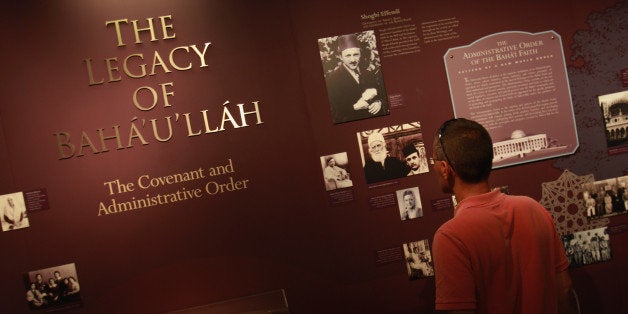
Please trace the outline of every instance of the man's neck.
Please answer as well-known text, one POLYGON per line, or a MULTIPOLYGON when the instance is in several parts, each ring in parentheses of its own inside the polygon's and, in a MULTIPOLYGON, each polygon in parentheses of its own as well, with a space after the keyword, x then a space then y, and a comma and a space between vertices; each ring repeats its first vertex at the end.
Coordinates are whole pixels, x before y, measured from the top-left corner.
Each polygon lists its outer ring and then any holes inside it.
POLYGON ((356 68, 357 69, 352 69, 348 66, 344 64, 343 65, 347 71, 349 71, 351 73, 358 75, 360 74, 359 70, 356 68))
POLYGON ((349 67, 343 64, 343 65, 348 72, 358 85, 359 83, 359 78, 360 74, 359 69, 356 68, 355 70, 350 69, 349 67))
POLYGON ((466 198, 473 196, 478 195, 484 194, 490 192, 488 181, 484 181, 477 183, 471 183, 463 182, 458 179, 455 183, 453 190, 457 202, 460 202, 466 198))

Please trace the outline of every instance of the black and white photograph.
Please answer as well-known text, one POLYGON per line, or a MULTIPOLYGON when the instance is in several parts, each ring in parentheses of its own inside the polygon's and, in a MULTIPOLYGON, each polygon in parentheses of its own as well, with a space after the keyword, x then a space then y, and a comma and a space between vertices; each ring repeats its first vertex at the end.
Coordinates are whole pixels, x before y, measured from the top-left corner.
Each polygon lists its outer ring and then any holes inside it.
POLYGON ((64 265, 42 269, 31 271, 24 275, 26 287, 25 298, 29 306, 33 310, 55 311, 80 306, 81 304, 80 288, 75 264, 71 263, 64 265))
POLYGON ((422 157, 411 147, 425 147, 422 134, 420 121, 359 132, 357 133, 357 137, 363 165, 366 181, 368 184, 389 180, 402 178, 408 176, 414 175, 416 169, 427 172, 428 162, 424 152, 422 157), (407 158, 415 154, 419 155, 419 163, 410 162, 407 158))
POLYGON ((610 149, 611 147, 628 146, 628 90, 620 92, 599 96, 598 95, 598 100, 605 127, 605 132, 607 141, 607 145, 610 149))
POLYGON ((24 197, 22 191, 10 194, 0 195, 0 208, 2 231, 9 231, 30 227, 30 224, 26 209, 24 197))
POLYGON ((626 188, 628 184, 628 176, 619 177, 582 184, 582 189, 583 201, 586 208, 586 216, 590 218, 598 218, 627 213, 628 203, 628 192, 626 188))
POLYGON ((430 248, 428 239, 423 239, 425 240, 416 241, 403 244, 403 249, 406 262, 406 266, 408 274, 410 280, 414 280, 425 277, 434 276, 434 271, 430 248))
POLYGON ((318 39, 319 50, 326 84, 333 123, 335 124, 381 116, 389 114, 389 106, 381 69, 380 57, 377 47, 377 43, 374 31, 369 30, 356 33, 340 35, 318 39))
POLYGON ((401 221, 423 217, 423 214, 420 196, 419 189, 417 186, 412 188, 399 190, 396 191, 397 200, 401 221))
POLYGON ((562 240, 570 267, 571 268, 608 261, 611 259, 611 248, 609 242, 609 235, 607 231, 607 227, 602 227, 600 228, 577 232, 570 234, 564 236, 562 240))
POLYGON ((404 146, 402 150, 404 158, 407 164, 410 169, 408 176, 412 175, 416 175, 429 172, 428 160, 426 154, 426 149, 424 143, 421 141, 414 141, 404 146))
POLYGON ((516 129, 511 132, 509 137, 495 142, 493 143, 494 151, 494 156, 493 161, 494 165, 500 165, 503 163, 515 162, 524 158, 537 156, 546 152, 559 151, 564 149, 568 146, 561 144, 559 139, 550 137, 544 133, 535 133, 531 134, 521 129, 516 129))
POLYGON ((326 191, 329 191, 343 188, 352 187, 353 185, 348 168, 348 157, 346 152, 344 152, 320 157, 326 191))

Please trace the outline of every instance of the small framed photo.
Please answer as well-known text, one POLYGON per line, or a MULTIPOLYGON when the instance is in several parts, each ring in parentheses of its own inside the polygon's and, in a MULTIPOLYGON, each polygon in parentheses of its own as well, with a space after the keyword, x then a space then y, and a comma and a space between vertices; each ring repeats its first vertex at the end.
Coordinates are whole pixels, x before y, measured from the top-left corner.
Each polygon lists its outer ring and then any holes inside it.
POLYGON ((29 306, 32 310, 56 311, 76 307, 82 305, 80 293, 80 288, 76 268, 74 263, 42 269, 31 271, 24 275, 26 288, 25 298, 29 306))
POLYGON ((0 218, 3 232, 25 228, 30 226, 24 198, 22 191, 10 194, 0 195, 0 218))
POLYGON ((577 232, 566 235, 562 238, 564 247, 566 253, 570 268, 574 268, 607 261, 611 260, 611 251, 609 235, 607 231, 607 227, 602 227, 600 228, 577 232))
POLYGON ((341 35, 318 39, 321 61, 326 84, 333 123, 335 124, 376 117, 389 114, 389 104, 381 69, 380 56, 377 48, 375 32, 371 30, 361 32, 341 35))
POLYGON ((327 191, 350 187, 352 187, 353 183, 348 168, 348 161, 347 152, 339 153, 320 157, 320 158, 325 186, 327 191))
POLYGON ((396 191, 398 206, 401 220, 408 220, 422 217, 423 214, 420 196, 419 189, 417 186, 412 188, 406 189, 396 191))
POLYGON ((434 270, 429 243, 427 239, 416 241, 403 244, 403 249, 406 261, 406 266, 410 280, 414 280, 425 277, 434 276, 434 270))
POLYGON ((628 125, 626 121, 626 117, 628 114, 628 91, 624 91, 620 92, 598 96, 598 101, 604 122, 606 138, 606 143, 609 150, 625 152, 628 151, 628 132, 626 132, 628 125))
POLYGON ((425 152, 425 147, 420 122, 417 121, 403 124, 362 131, 356 134, 361 155, 366 180, 368 184, 389 180, 398 179, 429 171, 428 162, 425 152))

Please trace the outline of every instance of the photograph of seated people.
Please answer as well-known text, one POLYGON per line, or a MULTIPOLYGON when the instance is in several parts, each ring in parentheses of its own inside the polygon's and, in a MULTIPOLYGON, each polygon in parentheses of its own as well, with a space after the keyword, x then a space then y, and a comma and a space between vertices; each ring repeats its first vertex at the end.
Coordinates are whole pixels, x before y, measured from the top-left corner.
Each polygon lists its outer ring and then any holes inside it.
POLYGON ((328 191, 343 188, 350 187, 354 185, 347 170, 347 165, 348 159, 346 153, 334 154, 336 155, 324 156, 320 158, 324 166, 323 171, 323 175, 325 182, 326 190, 328 191))
POLYGON ((373 30, 364 32, 320 39, 319 42, 326 83, 333 121, 335 124, 385 115, 389 115, 389 107, 379 61, 379 55, 377 51, 375 36, 373 30))
POLYGON ((435 310, 444 311, 465 311, 469 313, 576 313, 571 277, 568 272, 568 262, 562 242, 550 213, 534 199, 524 196, 506 195, 498 189, 490 189, 488 180, 492 169, 493 149, 491 137, 485 128, 475 121, 459 118, 445 121, 437 131, 433 144, 433 171, 442 192, 455 194, 458 203, 453 212, 453 218, 442 224, 435 233, 432 248, 436 287, 435 310))
POLYGON ((22 192, 7 194, 0 198, 0 209, 2 229, 4 231, 9 231, 29 227, 30 224, 27 215, 22 192))
POLYGON ((76 278, 72 275, 65 277, 62 276, 60 271, 56 270, 51 273, 51 275, 46 282, 44 280, 42 274, 37 272, 35 275, 35 280, 28 285, 28 289, 26 293, 26 299, 31 309, 50 308, 58 307, 66 304, 70 304, 80 300, 79 291, 80 293, 80 287, 76 278))
POLYGON ((410 170, 406 162, 401 160, 398 158, 390 156, 384 136, 380 133, 375 131, 368 136, 368 154, 370 158, 365 160, 364 165, 365 176, 368 184, 372 183, 399 178, 406 177, 410 170))
POLYGON ((410 281, 413 280, 430 276, 434 276, 434 272, 429 246, 428 239, 424 240, 418 241, 403 244, 405 259, 406 257, 406 265, 410 281))

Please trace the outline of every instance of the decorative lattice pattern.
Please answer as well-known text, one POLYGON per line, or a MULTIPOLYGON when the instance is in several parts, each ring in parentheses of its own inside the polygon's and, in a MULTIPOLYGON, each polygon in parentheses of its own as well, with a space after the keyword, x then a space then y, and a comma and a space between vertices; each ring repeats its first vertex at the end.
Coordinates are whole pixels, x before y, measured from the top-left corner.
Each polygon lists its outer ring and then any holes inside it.
POLYGON ((566 169, 557 180, 549 182, 542 183, 542 196, 540 203, 548 209, 553 217, 556 225, 557 231, 561 236, 577 232, 606 226, 609 222, 608 218, 589 220, 586 215, 586 210, 582 195, 582 185, 595 181, 592 174, 582 176, 578 176, 566 169))

